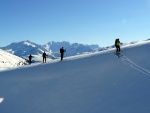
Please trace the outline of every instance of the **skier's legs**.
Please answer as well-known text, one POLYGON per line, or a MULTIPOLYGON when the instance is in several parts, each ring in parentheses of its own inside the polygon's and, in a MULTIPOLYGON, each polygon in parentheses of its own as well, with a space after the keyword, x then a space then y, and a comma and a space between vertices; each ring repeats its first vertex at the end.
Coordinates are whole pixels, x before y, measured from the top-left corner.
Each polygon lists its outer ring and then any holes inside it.
POLYGON ((61 60, 62 62, 62 53, 60 54, 61 60))
POLYGON ((118 47, 116 47, 116 52, 118 52, 118 47))
POLYGON ((117 46, 115 44, 116 50, 117 53, 117 46))
POLYGON ((63 59, 63 54, 61 52, 61 62, 63 59))
POLYGON ((120 46, 116 46, 116 52, 120 52, 120 46))
POLYGON ((46 62, 46 57, 45 59, 45 64, 46 62))
POLYGON ((119 45, 118 50, 120 53, 120 47, 119 45))
POLYGON ((44 62, 44 56, 43 58, 43 64, 44 62))
POLYGON ((31 59, 29 59, 29 64, 31 64, 31 59))

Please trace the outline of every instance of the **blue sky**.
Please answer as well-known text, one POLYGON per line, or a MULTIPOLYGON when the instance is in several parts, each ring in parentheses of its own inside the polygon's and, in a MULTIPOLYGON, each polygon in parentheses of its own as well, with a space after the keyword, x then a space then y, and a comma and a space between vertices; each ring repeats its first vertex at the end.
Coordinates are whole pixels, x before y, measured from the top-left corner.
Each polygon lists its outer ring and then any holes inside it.
POLYGON ((68 41, 72 43, 75 42, 86 44, 97 44, 102 47, 106 46, 113 45, 116 38, 120 38, 120 41, 127 43, 133 41, 149 39, 150 37, 150 0, 0 0, 0 44, 1 47, 5 46, 13 42, 17 42, 25 40, 29 40, 38 44, 45 44, 50 41, 68 41))

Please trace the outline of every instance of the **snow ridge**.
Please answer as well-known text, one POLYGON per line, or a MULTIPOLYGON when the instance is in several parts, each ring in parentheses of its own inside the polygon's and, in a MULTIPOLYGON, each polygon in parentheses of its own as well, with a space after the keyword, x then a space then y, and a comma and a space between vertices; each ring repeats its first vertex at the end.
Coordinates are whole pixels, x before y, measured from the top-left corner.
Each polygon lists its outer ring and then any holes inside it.
POLYGON ((0 49, 0 70, 4 70, 16 67, 24 65, 27 63, 25 60, 17 56, 11 54, 7 52, 0 49))

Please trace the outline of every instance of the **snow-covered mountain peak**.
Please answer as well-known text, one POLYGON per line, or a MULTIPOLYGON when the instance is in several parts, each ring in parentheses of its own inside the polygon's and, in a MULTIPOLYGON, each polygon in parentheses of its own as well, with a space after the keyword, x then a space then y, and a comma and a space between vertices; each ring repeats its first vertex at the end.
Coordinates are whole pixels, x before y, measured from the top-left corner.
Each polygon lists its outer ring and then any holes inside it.
POLYGON ((35 45, 25 41, 23 44, 34 47, 35 49, 36 46, 35 45))
POLYGON ((18 56, 25 57, 23 56, 28 56, 30 54, 36 54, 34 55, 42 54, 45 49, 40 45, 34 43, 27 40, 28 41, 24 41, 12 43, 9 45, 5 47, 2 47, 2 49, 8 51, 13 54, 18 56))

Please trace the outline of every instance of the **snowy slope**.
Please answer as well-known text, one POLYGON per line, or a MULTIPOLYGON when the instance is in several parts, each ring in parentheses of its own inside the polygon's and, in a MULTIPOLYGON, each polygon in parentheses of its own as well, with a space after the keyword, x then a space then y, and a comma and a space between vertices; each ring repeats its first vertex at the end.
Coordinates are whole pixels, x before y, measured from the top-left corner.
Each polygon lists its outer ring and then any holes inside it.
POLYGON ((26 64, 26 61, 25 60, 21 58, 11 54, 7 52, 0 49, 0 70, 4 70, 16 67, 21 66, 26 64))
POLYGON ((148 52, 150 49, 150 41, 144 41, 137 44, 129 45, 123 48, 122 52, 123 56, 119 58, 114 55, 114 49, 104 51, 81 55, 76 56, 68 58, 61 62, 56 60, 54 60, 46 64, 35 65, 30 67, 20 68, 13 70, 2 72, 0 72, 0 97, 2 102, 0 104, 0 113, 150 113, 150 53, 148 52))

